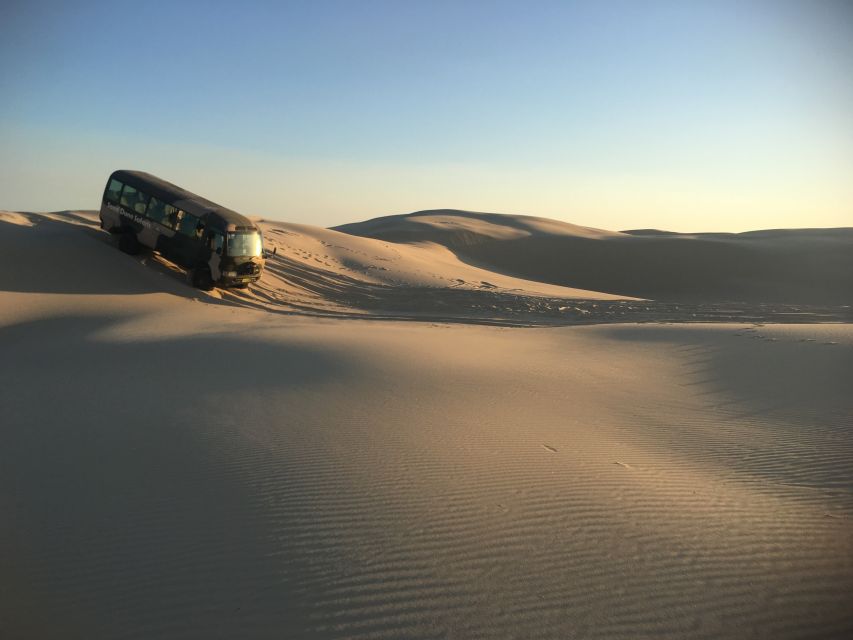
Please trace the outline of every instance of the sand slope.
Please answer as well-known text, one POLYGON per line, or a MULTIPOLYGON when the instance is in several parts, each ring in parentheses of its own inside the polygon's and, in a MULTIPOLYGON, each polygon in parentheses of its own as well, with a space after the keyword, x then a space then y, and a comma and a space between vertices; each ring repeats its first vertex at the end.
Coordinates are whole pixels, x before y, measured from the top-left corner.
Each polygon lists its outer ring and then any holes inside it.
MULTIPOLYGON (((537 328, 351 319, 292 313, 252 292, 244 299, 195 292, 169 265, 153 257, 121 255, 85 213, 2 215, 0 227, 0 638, 838 638, 853 632, 849 595, 853 586, 853 325, 635 324, 537 328)), ((312 230, 282 227, 289 242, 320 258, 312 230)), ((332 264, 376 244, 339 246, 332 264)), ((299 293, 295 274, 282 270, 282 284, 299 293)), ((343 298, 322 295, 331 307, 343 298)))
MULTIPOLYGON (((247 291, 217 290, 207 295, 187 288, 185 272, 151 252, 115 262, 114 239, 97 228, 97 213, 80 211, 45 214, 0 212, 0 222, 5 222, 0 246, 13 264, 39 264, 39 268, 5 272, 0 279, 8 290, 81 293, 96 291, 125 292, 162 292, 236 306, 292 315, 409 319, 529 326, 580 324, 606 322, 721 321, 853 321, 853 307, 836 304, 813 305, 748 302, 722 304, 711 299, 665 301, 625 297, 518 278, 464 262, 437 238, 424 233, 418 242, 396 242, 356 236, 329 229, 271 221, 260 221, 268 248, 277 250, 259 283, 247 291), (63 273, 64 278, 43 278, 46 273, 63 273)), ((489 237, 510 234, 536 239, 612 237, 616 234, 549 221, 513 219, 517 228, 474 220, 470 224, 489 237)))
POLYGON ((451 210, 435 210, 387 217, 336 227, 346 233, 398 242, 435 242, 451 248, 461 259, 500 272, 550 283, 643 298, 679 300, 778 302, 806 304, 850 304, 853 300, 853 228, 827 229, 775 230, 733 234, 678 234, 647 229, 620 233, 591 229, 537 218, 451 210))
POLYGON ((438 303, 453 306, 457 312, 478 308, 485 318, 505 304, 527 311, 527 306, 545 298, 568 300, 630 300, 623 296, 560 286, 509 276, 462 262, 446 247, 436 243, 402 244, 355 236, 329 229, 271 221, 260 221, 268 248, 277 248, 278 254, 268 264, 268 273, 260 287, 255 288, 255 300, 268 305, 284 305, 295 309, 334 312, 374 313, 380 311, 408 311, 413 314, 435 312, 438 303), (454 305, 453 297, 465 302, 454 305))

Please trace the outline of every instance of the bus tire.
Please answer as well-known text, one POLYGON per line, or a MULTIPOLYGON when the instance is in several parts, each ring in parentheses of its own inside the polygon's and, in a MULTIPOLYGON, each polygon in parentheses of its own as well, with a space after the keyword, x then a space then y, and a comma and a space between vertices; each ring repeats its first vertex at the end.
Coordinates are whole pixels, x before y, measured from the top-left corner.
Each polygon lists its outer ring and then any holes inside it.
POLYGON ((205 291, 209 291, 213 289, 214 285, 210 270, 207 265, 199 265, 192 271, 192 283, 194 287, 205 291))
POLYGON ((139 253, 139 244, 135 236, 132 232, 126 231, 119 236, 119 248, 121 251, 130 255, 135 255, 139 253))

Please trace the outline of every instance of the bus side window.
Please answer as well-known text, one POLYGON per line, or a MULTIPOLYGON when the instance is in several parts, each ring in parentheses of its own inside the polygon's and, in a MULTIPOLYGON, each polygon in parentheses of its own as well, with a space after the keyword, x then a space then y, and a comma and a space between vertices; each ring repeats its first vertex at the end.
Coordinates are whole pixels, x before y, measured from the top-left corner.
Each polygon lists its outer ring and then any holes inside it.
POLYGON ((121 193, 120 204, 131 209, 133 209, 138 199, 138 193, 135 188, 129 185, 125 185, 121 193))
POLYGON ((109 184, 108 188, 105 195, 105 201, 113 203, 118 203, 123 185, 124 184, 115 179, 112 179, 109 184))
POLYGON ((178 223, 183 214, 182 211, 171 205, 165 205, 165 218, 163 224, 174 230, 178 227, 178 223))
POLYGON ((180 217, 178 231, 192 238, 195 238, 197 234, 197 229, 200 222, 197 217, 182 211, 183 215, 180 217))
POLYGON ((165 220, 166 216, 165 204, 156 197, 151 197, 146 214, 148 218, 158 223, 166 224, 165 220))
POLYGON ((150 196, 147 194, 138 191, 138 196, 136 204, 134 206, 134 211, 140 214, 145 215, 147 206, 150 196))

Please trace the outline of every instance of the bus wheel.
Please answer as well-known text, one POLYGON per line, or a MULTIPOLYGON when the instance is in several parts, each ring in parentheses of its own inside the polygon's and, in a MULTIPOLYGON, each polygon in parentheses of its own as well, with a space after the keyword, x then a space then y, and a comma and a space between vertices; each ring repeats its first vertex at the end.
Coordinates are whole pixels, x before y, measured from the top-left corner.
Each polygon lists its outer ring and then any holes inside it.
POLYGON ((193 270, 192 277, 192 283, 194 287, 207 291, 212 290, 214 285, 210 270, 206 265, 200 265, 193 270))
POLYGON ((136 255, 139 251, 139 244, 135 235, 131 232, 123 232, 119 239, 119 249, 124 252, 131 255, 136 255))

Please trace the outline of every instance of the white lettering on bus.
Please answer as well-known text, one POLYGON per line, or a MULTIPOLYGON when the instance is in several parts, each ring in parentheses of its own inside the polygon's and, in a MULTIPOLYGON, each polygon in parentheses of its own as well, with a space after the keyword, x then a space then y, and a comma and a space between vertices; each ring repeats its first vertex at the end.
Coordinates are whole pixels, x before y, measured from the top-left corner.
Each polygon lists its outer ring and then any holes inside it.
POLYGON ((112 203, 107 203, 107 208, 117 211, 120 215, 124 216, 137 223, 147 228, 153 228, 152 222, 140 214, 129 212, 119 206, 112 203))

